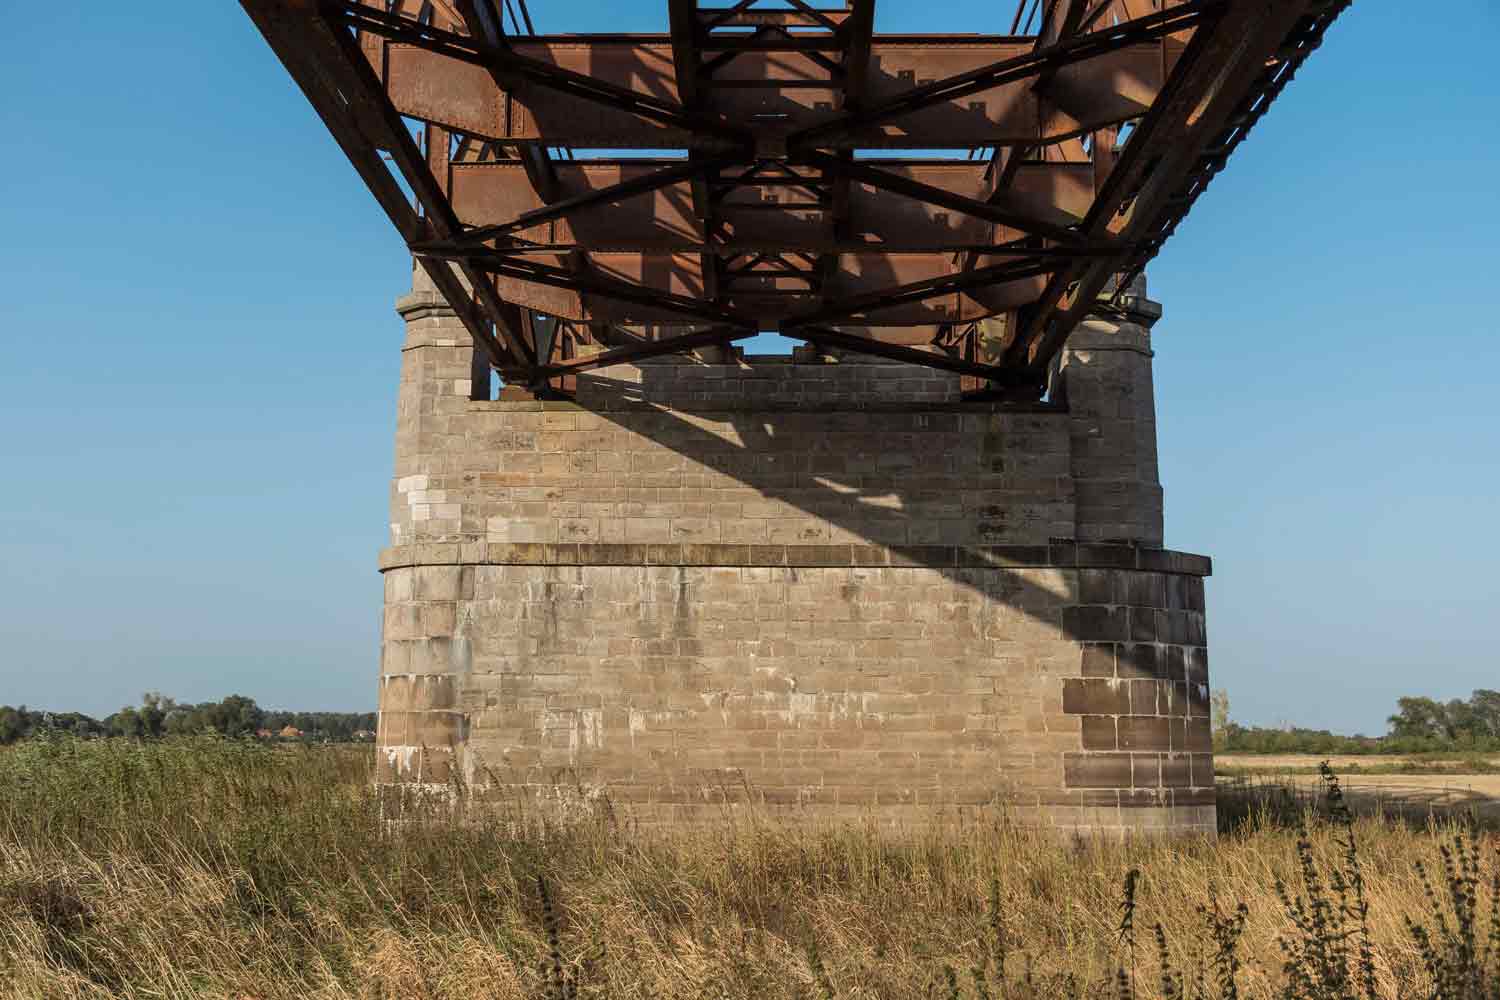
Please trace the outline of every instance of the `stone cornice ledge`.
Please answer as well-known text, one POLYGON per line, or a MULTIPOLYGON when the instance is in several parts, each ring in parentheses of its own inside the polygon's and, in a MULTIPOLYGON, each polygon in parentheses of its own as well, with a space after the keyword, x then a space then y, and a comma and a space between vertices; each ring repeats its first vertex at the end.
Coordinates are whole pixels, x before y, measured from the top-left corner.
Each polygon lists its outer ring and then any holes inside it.
POLYGON ((414 291, 398 298, 395 303, 395 310, 402 318, 408 320, 422 318, 431 315, 457 318, 457 314, 442 295, 435 291, 414 291))
POLYGON ((962 401, 950 402, 918 402, 894 400, 862 400, 858 399, 795 401, 737 399, 720 401, 675 400, 670 402, 622 398, 602 398, 583 403, 570 400, 490 400, 468 401, 466 409, 471 412, 554 412, 599 413, 609 412, 660 413, 685 412, 746 412, 750 413, 799 412, 835 413, 961 413, 1065 414, 1069 411, 1063 404, 1049 401, 1025 402, 962 401))
POLYGON ((1054 567, 1132 569, 1201 577, 1212 575, 1210 557, 1171 550, 1124 544, 1055 540, 1048 544, 996 546, 823 544, 800 545, 572 543, 499 543, 478 541, 417 543, 386 548, 380 553, 379 570, 436 565, 676 566, 833 568, 848 567, 884 567, 945 569, 1054 567))

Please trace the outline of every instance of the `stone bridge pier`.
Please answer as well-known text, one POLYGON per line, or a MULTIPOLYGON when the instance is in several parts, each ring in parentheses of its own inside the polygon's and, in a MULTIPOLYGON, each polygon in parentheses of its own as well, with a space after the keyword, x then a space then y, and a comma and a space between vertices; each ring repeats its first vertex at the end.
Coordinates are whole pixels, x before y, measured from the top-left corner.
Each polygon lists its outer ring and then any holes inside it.
POLYGON ((598 797, 646 821, 711 818, 748 804, 794 816, 928 822, 997 803, 1061 830, 1212 832, 1215 824, 1203 599, 1209 559, 1163 549, 1149 329, 1160 311, 1137 285, 1124 314, 1086 320, 1058 359, 1048 402, 1028 405, 961 402, 957 375, 851 354, 832 364, 763 358, 712 365, 676 357, 579 375, 576 401, 541 401, 509 389, 498 400, 471 399, 472 345, 443 298, 421 282, 396 307, 405 320, 389 545, 381 556, 385 601, 380 687, 381 781, 445 786, 459 778, 472 788, 562 806, 598 797))

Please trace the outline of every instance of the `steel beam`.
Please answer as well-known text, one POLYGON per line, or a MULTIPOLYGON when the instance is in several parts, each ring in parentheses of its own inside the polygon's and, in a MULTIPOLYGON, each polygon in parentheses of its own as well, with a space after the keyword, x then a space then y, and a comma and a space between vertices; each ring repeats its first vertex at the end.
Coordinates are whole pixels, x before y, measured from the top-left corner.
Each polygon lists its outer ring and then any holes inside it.
POLYGON ((873 311, 924 300, 987 285, 992 285, 1050 274, 1063 266, 1056 260, 1039 260, 1027 257, 1017 261, 961 272, 887 288, 875 292, 830 301, 816 309, 793 315, 781 324, 782 331, 787 331, 804 326, 838 321, 846 318, 863 316, 873 311))
MULTIPOLYGON (((734 223, 710 236, 703 220, 705 207, 697 204, 687 181, 612 203, 600 198, 591 208, 572 211, 566 219, 514 234, 538 245, 576 245, 586 249, 647 252, 696 251, 710 243, 722 252, 762 249, 812 252, 947 251, 1005 245, 1025 234, 918 200, 888 197, 882 190, 855 181, 842 187, 846 209, 839 206, 841 174, 834 173, 827 206, 797 215, 781 211, 782 202, 761 203, 756 188, 801 186, 810 182, 753 166, 705 192, 713 202, 713 218, 734 223), (778 209, 768 214, 762 204, 778 209)), ((1080 222, 1093 198, 1093 173, 1089 163, 1034 163, 1023 165, 997 202, 1017 219, 1041 219, 1056 229, 1080 222)), ((467 227, 488 227, 546 207, 516 162, 454 163, 452 195, 453 207, 467 227)), ((902 177, 973 201, 990 196, 982 161, 865 161, 859 165, 902 177)), ((556 162, 560 188, 567 193, 593 192, 670 167, 684 168, 684 160, 633 161, 593 161, 556 162)))
POLYGON ((1193 170, 1168 200, 1168 210, 1162 213, 1153 233, 1122 266, 1117 296, 1129 287, 1170 236, 1212 180, 1226 165, 1231 154, 1246 138, 1291 81, 1302 64, 1321 44, 1324 36, 1340 14, 1351 5, 1352 0, 1332 0, 1312 7, 1293 33, 1267 62, 1262 81, 1246 95, 1219 135, 1209 141, 1193 170))
POLYGON ((783 335, 795 339, 903 362, 977 377, 995 382, 1003 386, 1032 388, 1031 398, 1039 398, 1042 390, 1040 383, 1013 370, 957 358, 937 350, 930 351, 882 342, 819 326, 804 326, 782 330, 783 335))
POLYGON ((844 110, 849 111, 862 106, 865 99, 872 56, 874 16, 874 0, 849 0, 849 18, 843 27, 846 46, 844 61, 845 77, 843 87, 844 110))
MULTIPOLYGON (((483 272, 563 289, 612 298, 660 311, 753 329, 755 319, 697 299, 677 295, 597 274, 584 274, 522 258, 497 254, 482 248, 462 248, 451 250, 433 247, 414 251, 419 258, 458 260, 483 272)), ((586 317, 566 317, 573 320, 586 317)))
POLYGON ((541 201, 550 204, 558 200, 560 196, 560 190, 556 168, 545 146, 538 144, 524 144, 518 147, 519 158, 531 184, 541 201))
POLYGON ((572 374, 623 363, 711 346, 722 345, 755 336, 756 332, 740 328, 718 327, 684 335, 606 350, 590 356, 571 361, 549 365, 540 369, 538 373, 542 379, 572 374))
POLYGON ((686 108, 696 107, 699 99, 698 77, 701 60, 699 45, 699 35, 703 32, 695 15, 696 0, 668 0, 668 12, 671 31, 671 44, 675 80, 679 102, 686 108))
POLYGON ((741 338, 776 323, 793 336, 949 370, 1023 394, 1035 393, 1052 358, 1109 281, 1131 274, 1154 254, 1349 0, 1185 0, 1148 14, 1145 0, 1042 0, 1036 36, 873 36, 873 0, 850 0, 838 11, 794 0, 760 11, 752 0, 704 10, 693 0, 666 0, 671 35, 531 36, 529 15, 507 35, 496 0, 451 0, 430 23, 375 0, 241 0, 356 169, 492 365, 535 386, 599 365, 741 338), (593 358, 553 357, 562 340, 522 309, 593 323, 711 323, 711 329, 617 347, 593 358), (965 358, 913 349, 921 340, 1003 312, 1008 343, 998 364, 981 361, 969 329, 965 358), (552 161, 548 146, 676 148, 688 158, 651 161, 552 161), (994 147, 990 162, 856 159, 854 148, 994 147), (1113 130, 1128 119, 1135 127, 1116 158, 1113 130), (413 119, 428 126, 426 154, 409 134, 413 119), (447 155, 454 136, 465 153, 447 155))
MULTIPOLYGON (((353 40, 301 6, 281 0, 241 0, 243 5, 406 241, 450 238, 459 225, 424 157, 372 80, 363 57, 353 47, 353 40), (418 215, 384 164, 381 149, 390 154, 427 214, 418 215)), ((511 313, 475 271, 460 263, 461 279, 448 264, 426 262, 422 265, 478 345, 488 353, 497 368, 512 369, 533 365, 535 356, 509 321, 511 313)))
POLYGON ((804 152, 796 160, 817 166, 826 172, 839 175, 931 205, 937 205, 997 224, 1007 226, 1029 235, 1037 235, 1064 244, 1077 244, 1084 241, 1078 233, 993 201, 980 201, 962 196, 932 185, 870 166, 857 160, 840 158, 817 152, 804 152))
POLYGON ((693 113, 679 101, 673 44, 668 36, 512 39, 506 60, 527 70, 515 86, 547 79, 550 85, 521 92, 487 83, 481 68, 502 57, 469 39, 467 50, 395 23, 386 14, 359 21, 400 42, 387 47, 384 63, 390 97, 401 113, 495 141, 626 148, 657 148, 713 141, 741 147, 757 135, 826 131, 806 146, 918 148, 1043 143, 1091 131, 1139 114, 1158 89, 1163 58, 1161 42, 1107 44, 1097 39, 1086 50, 1041 56, 1024 39, 980 37, 930 39, 877 36, 872 40, 863 88, 870 113, 924 91, 912 82, 952 67, 1014 65, 1015 72, 993 74, 966 90, 957 89, 867 120, 830 107, 841 82, 807 54, 743 51, 713 79, 714 109, 693 113), (1034 76, 1048 65, 1071 66, 1101 95, 1116 94, 1092 107, 1064 112, 1029 89, 1034 76), (648 112, 620 95, 631 84, 653 92, 648 112), (597 80, 598 87, 584 92, 575 77, 597 80))
MULTIPOLYGON (((353 0, 323 0, 344 24, 424 51, 497 72, 509 80, 531 84, 570 97, 678 128, 688 133, 714 136, 740 146, 751 140, 747 132, 718 121, 685 112, 680 103, 660 98, 520 54, 514 42, 502 47, 379 10, 353 0)), ((467 133, 484 135, 484 131, 464 128, 467 133)), ((554 144, 570 144, 560 137, 554 144)))
MULTIPOLYGON (((1244 94, 1311 5, 1310 0, 1278 0, 1274 3, 1232 5, 1196 31, 1175 67, 1158 104, 1135 129, 1081 227, 1090 238, 1117 238, 1128 248, 1146 237, 1170 195, 1244 94)), ((1128 249, 1116 258, 1074 264, 1056 273, 1007 355, 1008 363, 1044 371, 1069 334, 1131 254, 1128 249)))
POLYGON ((726 27, 757 27, 768 25, 810 27, 815 24, 811 15, 815 13, 819 20, 841 25, 851 15, 847 9, 833 8, 806 8, 795 10, 758 10, 726 8, 697 8, 696 15, 699 23, 706 29, 726 27))
POLYGON ((561 199, 543 209, 525 213, 509 222, 466 230, 456 237, 459 243, 477 244, 520 230, 531 228, 589 208, 612 203, 630 197, 651 192, 701 175, 704 171, 736 162, 738 157, 721 157, 710 160, 685 162, 673 167, 664 167, 646 175, 621 182, 611 186, 561 199))
POLYGON ((1164 36, 1199 26, 1207 13, 1225 7, 1231 0, 1192 0, 1159 13, 1076 37, 910 90, 897 98, 788 135, 788 150, 825 146, 843 136, 937 105, 948 103, 994 88, 1099 57, 1131 45, 1156 41, 1164 36))

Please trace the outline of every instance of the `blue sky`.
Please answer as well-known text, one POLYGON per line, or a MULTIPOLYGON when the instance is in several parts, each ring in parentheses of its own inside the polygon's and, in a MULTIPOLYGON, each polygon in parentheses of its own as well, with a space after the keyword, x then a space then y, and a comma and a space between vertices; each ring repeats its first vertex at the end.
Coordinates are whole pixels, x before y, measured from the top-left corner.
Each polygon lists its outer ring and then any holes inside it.
MULTIPOLYGON (((10 24, 0 103, 0 216, 0 422, 0 702, 107 713, 151 687, 193 701, 241 691, 270 706, 372 709, 381 589, 374 556, 384 542, 400 327, 390 305, 408 280, 408 261, 394 232, 236 3, 164 2, 146 18, 121 5, 36 5, 10 24)), ((1500 355, 1493 298, 1497 196, 1500 4, 1455 0, 1437 20, 1416 4, 1361 0, 1345 16, 1151 268, 1152 292, 1167 308, 1157 332, 1157 386, 1168 545, 1214 556, 1209 622, 1214 683, 1230 691, 1235 718, 1378 732, 1398 695, 1463 696, 1477 686, 1500 687, 1493 623, 1499 603, 1500 355)), ((532 0, 540 30, 661 30, 664 1, 532 0)), ((1008 4, 880 0, 877 30, 1005 30, 1008 4)))

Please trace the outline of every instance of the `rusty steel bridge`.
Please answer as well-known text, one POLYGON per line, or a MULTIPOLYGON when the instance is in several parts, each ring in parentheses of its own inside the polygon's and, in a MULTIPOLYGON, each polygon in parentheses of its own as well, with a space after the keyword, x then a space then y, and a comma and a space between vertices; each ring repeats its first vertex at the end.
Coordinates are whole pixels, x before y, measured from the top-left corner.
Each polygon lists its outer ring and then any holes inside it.
POLYGON ((970 398, 1039 399, 1046 391, 1050 363, 1085 314, 1105 309, 1153 257, 1322 38, 1349 0, 1022 0, 994 34, 874 34, 874 0, 820 8, 802 0, 742 0, 726 7, 666 0, 664 34, 537 34, 523 0, 245 0, 241 2, 477 344, 475 393, 488 392, 488 366, 537 393, 568 393, 579 371, 673 352, 711 352, 767 329, 834 351, 857 352, 957 372, 970 398))

